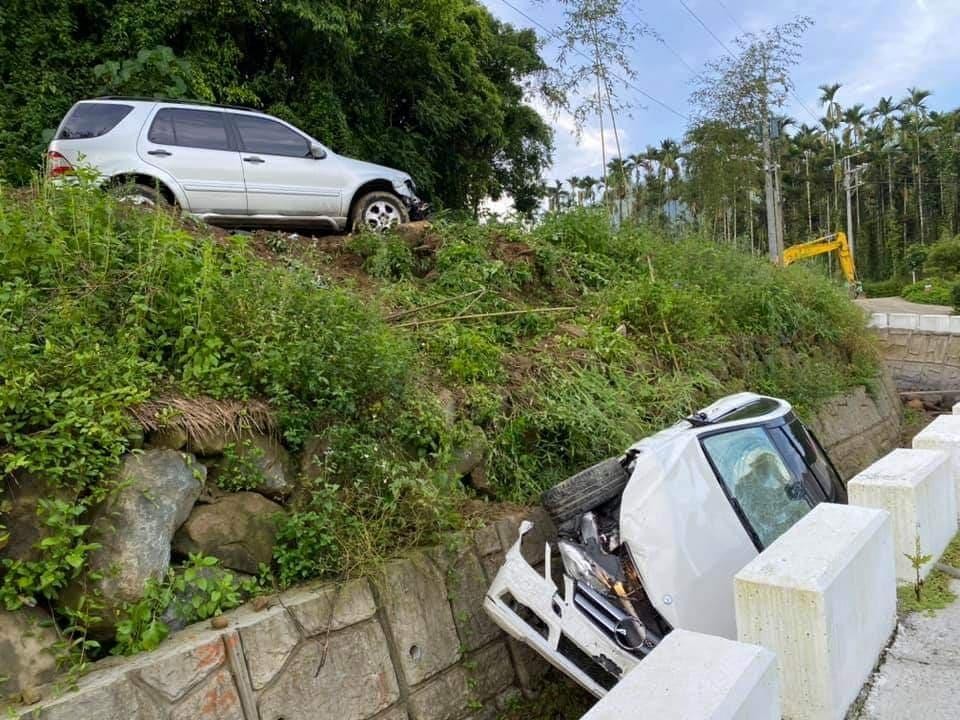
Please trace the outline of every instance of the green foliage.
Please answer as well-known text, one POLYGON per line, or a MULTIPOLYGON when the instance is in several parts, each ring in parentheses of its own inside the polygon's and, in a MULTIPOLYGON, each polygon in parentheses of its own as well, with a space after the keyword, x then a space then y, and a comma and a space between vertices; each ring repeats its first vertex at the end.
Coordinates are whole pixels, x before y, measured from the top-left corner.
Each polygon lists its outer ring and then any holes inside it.
POLYGON ((915 540, 915 550, 913 554, 904 553, 914 569, 916 574, 914 586, 915 594, 915 598, 918 603, 921 601, 921 595, 924 582, 921 576, 921 569, 933 559, 933 555, 922 553, 921 542, 919 532, 916 533, 915 540))
POLYGON ((40 163, 45 130, 56 126, 73 102, 108 92, 195 98, 256 107, 288 120, 339 152, 409 171, 429 200, 446 207, 475 209, 484 196, 509 192, 524 212, 536 207, 541 175, 550 158, 551 134, 545 122, 523 100, 527 88, 535 88, 547 69, 539 55, 535 33, 498 22, 477 0, 389 0, 351 4, 328 0, 278 0, 274 2, 198 3, 193 0, 119 0, 106 6, 94 0, 39 4, 25 0, 7 0, 0 15, 0 85, 5 90, 0 108, 0 178, 24 184, 40 163))
POLYGON ((954 279, 960 271, 960 237, 942 240, 929 247, 923 266, 925 275, 929 277, 934 277, 949 280, 954 279))
POLYGON ((867 281, 863 282, 864 293, 866 297, 871 298, 895 297, 900 295, 904 286, 908 283, 898 278, 891 278, 887 280, 877 281, 867 281))
POLYGON ((83 541, 88 526, 79 522, 87 507, 81 503, 72 504, 59 499, 47 499, 41 498, 38 503, 38 519, 44 528, 45 536, 38 544, 40 556, 38 560, 25 560, 5 558, 0 561, 3 571, 0 581, 0 601, 7 610, 15 610, 25 605, 35 605, 38 597, 53 601, 71 579, 79 575, 89 553, 100 546, 83 541))
POLYGON ((907 285, 902 290, 901 295, 904 299, 918 303, 937 305, 952 305, 953 301, 952 288, 954 283, 935 278, 931 278, 907 285))
MULTIPOLYGON (((92 546, 84 543, 80 512, 109 493, 118 461, 139 431, 127 410, 163 387, 188 395, 265 399, 274 411, 287 446, 294 448, 321 429, 344 440, 329 463, 327 481, 343 484, 358 518, 378 517, 385 534, 374 538, 373 552, 395 545, 404 531, 413 539, 449 523, 456 493, 437 491, 445 481, 441 473, 426 464, 409 428, 394 437, 395 418, 419 417, 424 391, 414 384, 414 349, 405 336, 385 326, 375 305, 353 292, 320 284, 314 271, 302 265, 281 266, 259 260, 240 237, 221 239, 187 233, 172 216, 121 205, 87 185, 42 189, 37 196, 0 196, 0 365, 5 379, 0 384, 0 465, 4 473, 27 473, 63 488, 78 504, 51 514, 52 534, 44 543, 40 562, 6 562, 0 580, 0 598, 8 607, 55 596, 80 570, 92 546), (403 503, 417 505, 417 513, 394 522, 393 517, 403 503), (358 457, 361 449, 376 463, 358 457)), ((221 483, 229 490, 249 487, 254 481, 251 455, 236 447, 228 456, 221 483)), ((435 441, 430 461, 449 450, 450 433, 435 441)))
POLYGON ((374 277, 387 280, 398 280, 410 275, 414 267, 414 257, 412 251, 401 238, 392 233, 380 234, 364 231, 350 237, 348 241, 348 247, 364 258, 364 270, 374 277))
POLYGON ((169 635, 169 628, 162 618, 169 611, 186 624, 202 621, 239 606, 243 601, 244 589, 233 573, 219 570, 217 559, 197 553, 191 555, 181 568, 171 568, 161 581, 149 579, 143 597, 135 603, 125 603, 121 620, 117 623, 115 642, 111 652, 116 655, 129 655, 154 649, 169 635))
POLYGON ((238 445, 234 443, 230 443, 225 446, 222 458, 219 463, 215 475, 215 481, 218 487, 227 492, 236 492, 253 490, 264 484, 264 476, 258 460, 263 457, 263 451, 249 440, 245 440, 238 445))

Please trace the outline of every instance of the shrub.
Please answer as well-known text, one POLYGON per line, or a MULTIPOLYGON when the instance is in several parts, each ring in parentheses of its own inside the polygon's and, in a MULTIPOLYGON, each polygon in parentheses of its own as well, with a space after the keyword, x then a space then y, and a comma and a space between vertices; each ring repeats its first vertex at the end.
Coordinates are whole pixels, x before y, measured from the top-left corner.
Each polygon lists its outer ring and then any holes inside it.
POLYGON ((949 239, 943 239, 929 247, 923 266, 925 275, 948 280, 954 278, 960 271, 960 237, 949 239))
POLYGON ((891 279, 880 281, 863 281, 863 287, 865 296, 869 298, 874 298, 895 297, 900 295, 904 287, 907 283, 903 280, 898 278, 889 278, 891 279))
POLYGON ((912 302, 936 305, 952 305, 953 301, 952 290, 952 283, 941 279, 930 278, 905 286, 901 294, 903 298, 912 302))

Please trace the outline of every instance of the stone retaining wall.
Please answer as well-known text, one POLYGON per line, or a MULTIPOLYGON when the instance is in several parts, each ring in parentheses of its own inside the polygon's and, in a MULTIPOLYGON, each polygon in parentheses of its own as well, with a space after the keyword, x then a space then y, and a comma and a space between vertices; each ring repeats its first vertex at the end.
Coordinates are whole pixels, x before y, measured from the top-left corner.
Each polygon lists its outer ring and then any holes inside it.
POLYGON ((879 339, 884 362, 892 375, 899 390, 960 390, 960 316, 874 313, 870 318, 870 327, 874 329, 879 339))
MULTIPOLYGON (((207 621, 172 635, 157 651, 130 658, 100 661, 75 691, 58 696, 52 688, 43 688, 41 702, 28 708, 18 707, 12 716, 45 720, 115 720, 167 718, 174 720, 305 720, 324 717, 339 720, 450 720, 491 718, 512 696, 535 689, 547 666, 532 651, 506 637, 482 611, 482 598, 508 547, 515 542, 521 515, 515 514, 497 521, 447 547, 427 549, 388 563, 377 576, 336 585, 312 585, 242 607, 223 616, 226 627, 215 629, 207 621)), ((552 534, 552 527, 543 512, 533 512, 537 527, 524 543, 531 563, 543 560, 543 541, 552 534)))
POLYGON ((876 460, 899 446, 902 409, 896 386, 890 373, 885 370, 871 388, 857 387, 828 401, 813 418, 805 418, 828 453, 844 480, 848 480, 876 460))

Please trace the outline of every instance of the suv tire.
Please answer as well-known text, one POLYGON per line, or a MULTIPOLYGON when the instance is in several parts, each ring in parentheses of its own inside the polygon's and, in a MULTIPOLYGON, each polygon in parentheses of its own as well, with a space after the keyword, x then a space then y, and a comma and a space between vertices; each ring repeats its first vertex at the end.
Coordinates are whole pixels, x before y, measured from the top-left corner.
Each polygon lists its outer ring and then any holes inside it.
POLYGON ((168 208, 169 203, 160 191, 156 188, 141 184, 122 183, 111 188, 110 192, 118 201, 149 208, 168 208))
POLYGON ((621 457, 617 456, 598 463, 574 475, 543 493, 541 497, 541 504, 558 526, 620 495, 626 486, 630 476, 621 464, 621 457))
POLYGON ((364 195, 356 202, 350 224, 351 230, 355 232, 365 229, 375 232, 382 232, 390 228, 409 221, 409 214, 403 202, 393 193, 382 191, 375 191, 364 195))

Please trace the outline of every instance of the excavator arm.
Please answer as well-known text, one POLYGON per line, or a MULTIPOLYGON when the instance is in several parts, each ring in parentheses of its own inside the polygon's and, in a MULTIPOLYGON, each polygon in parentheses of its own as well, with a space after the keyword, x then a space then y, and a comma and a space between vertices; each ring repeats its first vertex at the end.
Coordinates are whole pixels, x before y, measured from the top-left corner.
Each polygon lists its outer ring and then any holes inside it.
POLYGON ((852 256, 846 234, 842 231, 835 234, 823 237, 804 243, 794 245, 785 249, 783 257, 783 265, 787 266, 797 261, 811 257, 835 251, 837 252, 840 267, 847 281, 853 286, 857 286, 856 272, 854 260, 852 256))

